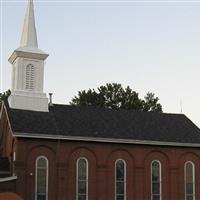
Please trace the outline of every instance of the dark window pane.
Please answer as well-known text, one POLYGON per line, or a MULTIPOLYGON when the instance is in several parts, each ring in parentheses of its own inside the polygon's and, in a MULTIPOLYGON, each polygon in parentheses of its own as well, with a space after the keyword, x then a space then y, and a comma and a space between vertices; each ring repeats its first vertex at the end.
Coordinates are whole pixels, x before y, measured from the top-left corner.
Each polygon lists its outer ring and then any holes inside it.
POLYGON ((117 182, 116 185, 116 190, 117 194, 124 194, 124 182, 117 182))
POLYGON ((125 200, 124 195, 117 195, 116 198, 116 200, 125 200))
POLYGON ((186 166, 186 182, 191 182, 189 183, 193 182, 193 167, 192 163, 187 163, 186 166))
POLYGON ((160 200, 161 197, 160 194, 161 179, 160 174, 161 170, 160 167, 160 163, 158 161, 154 161, 154 163, 153 161, 151 167, 152 173, 151 171, 152 175, 152 200, 160 200))
POLYGON ((43 170, 38 169, 37 178, 37 188, 38 192, 44 192, 45 194, 46 190, 46 170, 41 169, 43 170))
POLYGON ((77 177, 78 175, 78 179, 77 182, 78 180, 77 186, 78 186, 77 190, 78 190, 77 192, 78 200, 86 200, 87 198, 87 181, 88 183, 87 176, 88 176, 87 171, 87 161, 84 159, 80 159, 77 164, 78 166, 78 172, 77 177))
POLYGON ((154 194, 160 194, 160 183, 153 183, 152 188, 153 195, 154 194))
POLYGON ((152 181, 155 182, 159 182, 159 177, 156 173, 155 175, 155 171, 152 175, 152 181))
POLYGON ((126 180, 125 173, 125 166, 126 168, 124 161, 122 160, 118 160, 116 163, 115 170, 116 170, 115 174, 116 172, 116 181, 115 179, 116 183, 115 181, 116 187, 116 200, 124 200, 125 198, 125 178, 126 180))
POLYGON ((86 180, 86 175, 87 171, 86 167, 87 169, 87 164, 85 160, 84 159, 80 159, 78 162, 78 175, 79 177, 78 178, 82 180, 86 180))
POLYGON ((160 200, 160 195, 153 195, 153 196, 152 200, 160 200))
POLYGON ((185 167, 186 183, 186 199, 189 200, 193 200, 194 198, 193 199, 194 195, 194 167, 192 163, 188 162, 188 164, 187 162, 185 167))
POLYGON ((37 161, 37 175, 36 173, 37 179, 37 200, 46 200, 47 180, 47 160, 44 158, 39 158, 37 161))
POLYGON ((117 161, 116 166, 116 179, 119 180, 124 180, 124 162, 122 160, 118 160, 120 161, 117 161))
POLYGON ((38 194, 37 196, 37 200, 46 200, 46 195, 44 194, 38 194))
POLYGON ((46 160, 47 159, 41 158, 38 160, 38 168, 46 168, 47 163, 46 160))
POLYGON ((78 196, 78 200, 86 200, 86 195, 79 194, 78 196))
POLYGON ((187 195, 186 200, 194 200, 193 196, 189 195, 187 195))
POLYGON ((158 162, 156 161, 155 160, 152 164, 152 181, 157 182, 161 181, 160 180, 160 167, 158 162))
POLYGON ((186 186, 186 192, 189 196, 189 194, 193 194, 193 184, 191 183, 187 183, 186 186))
POLYGON ((85 181, 79 181, 78 184, 78 193, 81 194, 86 194, 86 186, 87 188, 86 183, 85 181))

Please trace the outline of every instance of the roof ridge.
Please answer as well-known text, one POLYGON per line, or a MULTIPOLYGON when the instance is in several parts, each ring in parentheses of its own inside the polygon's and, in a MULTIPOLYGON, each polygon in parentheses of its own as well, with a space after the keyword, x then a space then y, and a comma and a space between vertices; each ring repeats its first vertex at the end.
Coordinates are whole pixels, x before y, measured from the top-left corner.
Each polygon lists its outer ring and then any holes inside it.
POLYGON ((62 107, 70 107, 74 108, 72 107, 77 108, 90 108, 90 109, 92 108, 105 110, 116 111, 122 111, 131 112, 146 113, 151 113, 165 115, 172 115, 183 116, 187 116, 183 113, 172 113, 164 112, 148 111, 144 111, 132 109, 119 108, 113 109, 115 108, 108 108, 99 106, 91 105, 78 105, 62 104, 56 104, 58 103, 52 105, 54 106, 51 107, 57 107, 55 106, 62 107))

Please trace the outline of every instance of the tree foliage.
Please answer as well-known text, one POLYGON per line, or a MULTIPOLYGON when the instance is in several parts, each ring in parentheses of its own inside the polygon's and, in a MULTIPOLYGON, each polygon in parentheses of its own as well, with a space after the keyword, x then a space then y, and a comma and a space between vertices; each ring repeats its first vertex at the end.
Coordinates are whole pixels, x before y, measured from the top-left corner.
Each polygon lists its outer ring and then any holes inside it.
POLYGON ((8 89, 6 92, 0 93, 0 103, 3 101, 7 100, 11 93, 10 89, 9 91, 8 89))
POLYGON ((88 91, 84 90, 78 92, 78 95, 73 98, 70 103, 72 105, 93 106, 98 106, 107 108, 118 109, 118 108, 129 109, 144 111, 149 111, 162 112, 162 107, 160 103, 158 103, 159 100, 160 99, 153 94, 154 93, 148 92, 144 98, 144 99, 139 98, 139 94, 128 86, 124 89, 121 84, 115 83, 108 83, 104 86, 101 86, 97 88, 97 90, 93 89, 89 89, 88 91))

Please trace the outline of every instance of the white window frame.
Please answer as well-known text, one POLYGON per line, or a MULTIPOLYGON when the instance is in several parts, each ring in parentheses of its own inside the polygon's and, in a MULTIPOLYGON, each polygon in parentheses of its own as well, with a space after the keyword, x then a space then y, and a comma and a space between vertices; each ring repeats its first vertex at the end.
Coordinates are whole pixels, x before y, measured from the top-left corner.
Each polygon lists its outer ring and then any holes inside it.
POLYGON ((159 179, 160 187, 160 200, 162 200, 162 165, 160 161, 158 160, 153 160, 151 163, 151 200, 153 200, 153 194, 154 196, 153 192, 153 188, 152 173, 153 172, 152 167, 153 163, 156 162, 159 164, 159 173, 160 181, 159 179))
POLYGON ((187 161, 186 163, 185 161, 184 168, 184 178, 185 192, 185 200, 187 200, 187 196, 186 183, 186 168, 187 164, 191 164, 192 166, 192 177, 193 183, 192 181, 193 185, 193 200, 195 200, 196 199, 195 194, 195 185, 196 187, 195 180, 195 164, 191 161, 187 161))
POLYGON ((39 156, 36 158, 35 173, 36 171, 35 176, 35 200, 37 200, 37 169, 38 171, 37 166, 38 166, 37 163, 38 165, 38 160, 42 158, 46 160, 47 164, 46 177, 46 200, 48 200, 48 183, 49 169, 49 162, 46 156, 39 156))
POLYGON ((115 200, 117 200, 117 167, 116 169, 117 163, 118 161, 122 161, 124 164, 124 200, 126 200, 127 196, 127 187, 126 189, 127 185, 127 179, 126 181, 127 177, 127 173, 126 170, 127 166, 126 161, 122 159, 117 159, 115 162, 115 181, 114 179, 115 183, 115 200))
POLYGON ((86 200, 88 200, 88 184, 89 180, 88 176, 89 178, 88 169, 88 165, 89 167, 87 158, 83 157, 81 157, 77 159, 76 164, 76 200, 78 200, 79 195, 78 191, 78 187, 79 179, 78 180, 79 176, 78 165, 80 160, 82 160, 82 159, 86 161, 86 200))

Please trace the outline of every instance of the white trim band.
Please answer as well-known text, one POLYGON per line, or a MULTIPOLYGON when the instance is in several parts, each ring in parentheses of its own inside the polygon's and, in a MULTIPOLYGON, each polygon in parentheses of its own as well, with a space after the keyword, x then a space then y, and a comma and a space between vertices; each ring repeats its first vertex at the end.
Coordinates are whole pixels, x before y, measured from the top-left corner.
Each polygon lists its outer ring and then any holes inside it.
POLYGON ((17 179, 17 176, 11 176, 13 177, 0 178, 0 182, 12 181, 13 180, 17 179))
POLYGON ((97 142, 112 143, 116 143, 135 144, 151 145, 164 146, 171 146, 188 147, 200 147, 200 143, 187 143, 169 142, 154 141, 142 140, 124 139, 106 138, 102 138, 88 137, 72 136, 54 135, 45 134, 43 135, 39 134, 27 133, 22 133, 14 132, 14 136, 18 137, 27 138, 47 139, 57 140, 61 140, 80 141, 85 141, 92 142, 90 141, 97 142))

